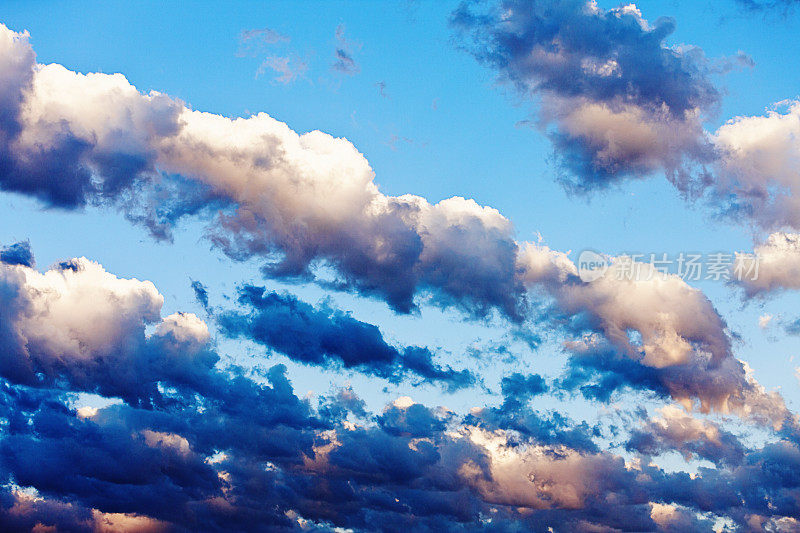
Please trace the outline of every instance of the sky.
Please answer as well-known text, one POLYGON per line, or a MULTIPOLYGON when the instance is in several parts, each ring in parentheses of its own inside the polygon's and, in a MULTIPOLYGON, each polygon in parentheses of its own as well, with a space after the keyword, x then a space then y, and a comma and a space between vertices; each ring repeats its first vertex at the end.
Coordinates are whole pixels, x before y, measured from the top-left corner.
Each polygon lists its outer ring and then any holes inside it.
POLYGON ((356 2, 75 2, 9 1, 0 5, 0 471, 0 522, 11 531, 800 531, 800 317, 796 303, 800 280, 800 74, 790 63, 798 53, 796 2, 747 0, 616 3, 548 0, 356 2), (719 279, 689 279, 676 270, 679 255, 726 256, 719 279), (586 272, 586 249, 603 263, 599 278, 586 272), (655 271, 650 254, 671 260, 669 272, 655 271), (754 256, 755 275, 735 275, 754 256))

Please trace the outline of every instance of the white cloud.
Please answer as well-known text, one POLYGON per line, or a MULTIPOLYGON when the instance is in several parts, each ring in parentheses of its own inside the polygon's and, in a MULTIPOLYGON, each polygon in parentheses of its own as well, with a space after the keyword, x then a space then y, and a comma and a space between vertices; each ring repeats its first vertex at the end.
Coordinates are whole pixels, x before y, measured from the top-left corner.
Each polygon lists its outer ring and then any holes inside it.
POLYGON ((234 119, 189 109, 181 102, 155 92, 143 95, 120 74, 78 74, 58 65, 37 65, 25 38, 1 26, 2 39, 18 44, 0 48, 0 61, 19 63, 17 93, 11 91, 0 105, 18 106, 18 134, 7 144, 15 167, 6 176, 0 175, 0 186, 33 194, 64 206, 115 199, 136 219, 143 219, 156 233, 167 234, 174 219, 160 217, 185 195, 127 193, 138 184, 156 186, 163 181, 160 172, 182 176, 208 196, 195 209, 221 202, 228 206, 210 232, 213 242, 235 257, 258 255, 274 258, 274 251, 284 256, 274 271, 289 275, 306 275, 314 264, 327 261, 338 268, 343 283, 385 296, 394 307, 410 311, 417 288, 432 288, 476 309, 500 308, 512 315, 520 292, 514 289, 514 246, 510 223, 495 210, 461 198, 452 198, 434 205, 417 196, 390 197, 379 193, 370 164, 349 141, 317 131, 300 134, 264 113, 247 118, 234 119), (473 288, 486 279, 492 279, 488 293, 478 294, 473 288), (460 267, 457 258, 475 262, 471 269, 460 267))
MULTIPOLYGON (((76 390, 101 393, 105 396, 133 397, 153 393, 154 383, 168 375, 178 381, 194 378, 215 364, 217 356, 207 350, 210 337, 206 324, 192 314, 174 314, 161 321, 160 314, 164 299, 151 282, 119 278, 107 272, 97 263, 84 258, 69 260, 43 274, 27 266, 0 263, 0 348, 5 354, 0 366, 3 376, 19 383, 49 385, 64 382, 76 390), (146 335, 147 325, 156 325, 153 335, 146 335)), ((84 410, 87 417, 92 411, 84 410)))
POLYGON ((734 118, 718 129, 713 138, 714 144, 720 152, 720 158, 712 185, 714 194, 724 202, 730 201, 731 194, 738 213, 751 218, 763 227, 771 229, 786 226, 800 230, 800 181, 797 176, 800 165, 800 101, 778 103, 775 108, 762 116, 742 116, 734 118), (786 113, 778 112, 780 106, 786 106, 786 113))
POLYGON ((556 316, 579 317, 578 323, 567 328, 574 336, 564 346, 577 360, 599 360, 617 352, 635 364, 658 370, 653 375, 673 399, 691 410, 698 400, 700 410, 733 413, 778 426, 785 421, 789 412, 778 394, 765 391, 748 372, 748 367, 734 356, 726 324, 705 295, 675 275, 659 273, 650 265, 633 261, 623 256, 611 258, 610 267, 601 278, 590 282, 581 282, 575 266, 566 255, 541 245, 529 245, 521 252, 518 267, 527 286, 552 298, 556 316), (635 271, 629 276, 624 275, 631 267, 635 271))
MULTIPOLYGON (((743 287, 747 296, 751 297, 785 289, 800 289, 800 234, 777 232, 770 234, 766 241, 754 247, 753 252, 757 259, 755 263, 758 272, 753 271, 753 275, 744 275, 741 280, 734 277, 735 282, 743 287)), ((751 257, 741 254, 737 254, 733 269, 741 268, 744 273, 753 261, 751 257)))

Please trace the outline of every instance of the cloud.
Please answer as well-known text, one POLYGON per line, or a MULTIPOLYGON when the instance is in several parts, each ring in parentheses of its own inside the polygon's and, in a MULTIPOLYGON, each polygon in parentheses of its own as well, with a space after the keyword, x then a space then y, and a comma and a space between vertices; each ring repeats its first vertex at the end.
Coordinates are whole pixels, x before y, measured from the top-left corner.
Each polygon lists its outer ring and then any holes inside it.
POLYGON ((192 280, 190 285, 195 295, 196 300, 200 303, 203 308, 207 311, 209 310, 209 299, 207 287, 200 281, 192 280))
POLYGON ((396 401, 384 409, 383 413, 377 417, 377 421, 381 428, 391 435, 421 438, 427 438, 436 437, 447 428, 447 420, 449 413, 437 413, 422 404, 410 402, 396 401))
POLYGON ((791 9, 797 5, 798 0, 735 0, 741 5, 747 9, 753 11, 761 11, 775 9, 780 9, 785 15, 791 9))
POLYGON ((511 84, 520 95, 540 102, 539 123, 554 143, 557 156, 568 173, 564 178, 568 185, 577 190, 601 188, 626 178, 642 177, 663 170, 676 184, 685 182, 694 168, 713 160, 713 150, 701 126, 703 117, 716 108, 720 95, 709 79, 711 67, 700 48, 688 46, 669 46, 664 42, 675 29, 675 20, 663 16, 651 25, 633 4, 607 10, 582 0, 556 1, 506 0, 478 13, 470 3, 463 3, 452 15, 451 22, 467 39, 467 47, 476 58, 495 69, 500 81, 511 84))
POLYGON ((396 382, 409 374, 431 381, 440 382, 453 390, 475 384, 475 376, 467 370, 458 371, 448 367, 441 367, 434 362, 434 355, 429 349, 415 346, 397 348, 387 343, 379 329, 375 326, 358 320, 343 312, 324 305, 316 308, 289 295, 270 292, 263 287, 245 286, 240 291, 238 302, 245 308, 245 312, 231 311, 221 314, 218 319, 224 333, 231 337, 244 337, 285 355, 296 361, 320 366, 355 370, 396 382))
POLYGON ((256 78, 263 76, 270 70, 278 74, 272 81, 288 86, 299 78, 304 76, 308 69, 308 64, 295 53, 286 48, 291 39, 287 36, 269 28, 243 30, 239 36, 239 46, 236 56, 241 57, 255 57, 262 58, 255 73, 256 78), (276 53, 276 46, 279 53, 276 53))
POLYGON ((25 265, 0 263, 0 299, 3 321, 0 331, 0 349, 3 353, 0 375, 14 382, 41 387, 53 387, 62 384, 70 389, 121 397, 135 403, 149 404, 159 401, 158 381, 168 378, 180 383, 199 380, 217 362, 217 356, 208 350, 209 333, 205 324, 192 314, 173 314, 161 320, 160 312, 164 299, 150 282, 117 278, 92 261, 80 258, 62 264, 42 274, 25 265), (146 334, 147 326, 155 326, 153 333, 146 334))
POLYGON ((777 232, 769 235, 765 242, 755 245, 752 254, 737 253, 732 270, 745 272, 749 269, 753 271, 752 275, 742 276, 740 280, 735 275, 730 282, 741 287, 747 298, 762 297, 767 294, 788 290, 800 289, 800 234, 777 232))
MULTIPOLYGON (((598 430, 554 412, 544 415, 527 407, 546 387, 537 375, 512 374, 501 380, 501 406, 478 408, 463 418, 445 408, 434 408, 400 397, 372 419, 351 389, 343 389, 314 408, 308 398, 298 399, 282 365, 270 367, 260 384, 236 368, 218 369, 219 356, 197 358, 209 348, 209 328, 196 316, 178 313, 159 319, 163 299, 149 282, 119 279, 88 260, 76 259, 43 274, 23 265, 2 265, 3 356, 12 360, 23 346, 37 378, 26 384, 1 367, 0 520, 19 531, 50 526, 84 532, 107 529, 240 531, 350 528, 354 530, 400 528, 415 530, 538 529, 545 527, 579 531, 627 527, 639 530, 707 529, 703 513, 712 513, 738 523, 784 524, 799 512, 796 472, 800 466, 796 428, 787 427, 774 435, 778 440, 758 449, 745 449, 716 424, 692 418, 674 407, 644 425, 652 430, 652 439, 632 439, 630 447, 645 454, 673 450, 718 460, 715 468, 701 468, 695 476, 629 461, 597 447, 598 430), (94 391, 124 399, 104 407, 79 407, 71 397, 74 391, 94 391), (143 393, 157 382, 158 401, 142 402, 143 393), (148 336, 142 324, 154 324, 148 336), (29 339, 21 344, 14 333, 29 339), (139 394, 117 394, 132 389, 139 394)), ((252 295, 258 304, 271 299, 301 308, 303 320, 336 319, 319 331, 348 327, 370 332, 365 324, 261 291, 252 295)))
POLYGON ((178 395, 173 403, 154 410, 118 405, 100 409, 90 417, 78 418, 62 399, 49 392, 32 393, 28 388, 3 388, 2 417, 19 423, 30 419, 30 424, 12 425, 0 441, 0 468, 7 483, 10 476, 23 487, 34 487, 40 495, 68 502, 61 515, 50 513, 45 502, 20 508, 18 497, 6 511, 23 524, 30 514, 33 522, 66 527, 65 519, 82 519, 89 523, 75 530, 91 530, 101 524, 119 531, 127 523, 137 531, 146 526, 158 530, 189 529, 222 530, 232 527, 254 530, 266 524, 286 527, 287 518, 270 510, 259 511, 247 498, 280 499, 276 494, 269 495, 269 470, 260 476, 246 467, 259 454, 287 466, 305 452, 311 454, 309 435, 301 437, 303 403, 293 395, 279 368, 269 374, 273 388, 239 380, 224 380, 211 390, 201 392, 202 404, 178 395), (228 435, 251 443, 244 447, 229 439, 228 435), (215 447, 225 448, 225 454, 215 453, 215 447))
POLYGON ((20 265, 30 267, 35 267, 35 262, 29 241, 24 241, 0 248, 0 261, 9 265, 20 265))
POLYGON ((266 28, 242 30, 239 35, 239 49, 236 55, 243 56, 252 56, 261 55, 271 46, 280 43, 288 43, 291 38, 265 26, 266 28))
POLYGON ((269 69, 279 74, 273 81, 283 84, 289 84, 295 81, 306 73, 308 69, 307 63, 295 57, 285 56, 269 56, 262 61, 256 72, 256 78, 262 75, 269 69))
MULTIPOLYGON (((480 61, 496 70, 500 82, 510 84, 520 96, 539 105, 535 123, 550 139, 562 171, 560 179, 570 191, 584 192, 609 186, 625 179, 641 179, 661 172, 688 198, 703 198, 717 213, 737 222, 745 217, 767 230, 800 229, 796 168, 800 159, 799 103, 792 100, 777 103, 765 116, 738 116, 711 133, 702 124, 718 110, 721 94, 710 78, 754 65, 753 59, 740 51, 729 57, 709 61, 699 47, 665 44, 677 25, 673 19, 664 17, 649 23, 633 3, 605 11, 592 1, 570 0, 566 2, 521 0, 503 0, 482 11, 465 1, 452 15, 451 24, 464 36, 467 49, 480 61)), ((751 8, 789 4, 782 2, 766 3, 750 2, 751 8)))
POLYGON ((337 271, 336 285, 386 299, 399 312, 415 310, 414 297, 420 291, 433 291, 440 300, 483 315, 496 308, 511 317, 519 317, 523 290, 515 278, 514 259, 516 248, 510 223, 495 210, 456 196, 433 205, 418 196, 389 197, 379 193, 369 164, 349 142, 314 130, 301 136, 264 113, 245 119, 233 119, 188 109, 182 103, 159 93, 141 94, 121 75, 77 74, 57 65, 37 65, 25 35, 1 28, 0 60, 13 66, 5 70, 15 83, 7 81, 0 95, 7 119, 3 124, 3 152, 5 160, 0 175, 0 188, 38 197, 49 204, 73 209, 89 203, 110 203, 124 210, 128 217, 149 227, 157 237, 169 237, 170 228, 182 217, 198 214, 218 217, 211 230, 210 240, 233 258, 279 257, 264 268, 272 276, 312 278, 314 268, 326 263, 337 271))
POLYGON ((692 417, 681 409, 673 406, 667 406, 659 409, 659 416, 647 420, 640 429, 634 430, 629 440, 626 444, 626 448, 647 455, 656 455, 670 451, 678 451, 689 461, 696 456, 720 464, 740 465, 745 455, 745 448, 736 436, 722 429, 715 423, 692 417))
POLYGON ((764 116, 741 116, 730 120, 716 131, 713 141, 721 155, 715 168, 714 179, 707 191, 710 201, 722 212, 733 218, 747 217, 764 229, 800 228, 798 193, 796 171, 800 158, 800 103, 796 101, 779 102, 764 116))
POLYGON ((544 378, 537 374, 532 374, 524 375, 520 373, 514 373, 501 379, 501 389, 504 399, 504 407, 519 406, 531 398, 548 390, 544 378))
POLYGON ((696 399, 702 411, 716 410, 724 413, 731 412, 779 425, 790 415, 777 393, 766 393, 749 374, 745 365, 734 356, 726 324, 705 295, 675 275, 659 273, 650 264, 638 263, 625 256, 610 258, 610 266, 603 276, 592 282, 581 281, 575 266, 566 255, 542 245, 528 244, 520 256, 519 267, 526 285, 552 299, 552 305, 546 312, 552 322, 571 336, 565 343, 565 349, 571 356, 566 377, 560 385, 580 388, 584 395, 607 400, 612 392, 625 386, 653 391, 691 406, 696 399))
MULTIPOLYGON (((653 275, 638 281, 615 278, 626 258, 613 258, 607 278, 582 282, 567 255, 540 244, 516 243, 510 223, 498 211, 459 197, 432 204, 416 196, 389 197, 378 192, 370 166, 349 142, 317 132, 299 135, 266 115, 234 120, 193 110, 159 93, 141 94, 120 75, 76 74, 56 65, 36 65, 26 35, 0 30, 0 115, 2 187, 66 207, 109 202, 161 235, 182 216, 223 211, 213 228, 212 241, 236 258, 282 256, 265 267, 268 275, 312 278, 317 266, 331 266, 336 279, 321 282, 382 297, 400 311, 413 310, 415 295, 428 290, 439 302, 484 315, 498 308, 514 320, 542 320, 556 334, 567 334, 568 372, 558 383, 602 400, 621 387, 650 391, 704 411, 730 412, 761 424, 773 440, 761 448, 746 449, 719 425, 673 408, 644 423, 653 440, 630 440, 631 449, 643 453, 679 452, 716 460, 715 468, 699 468, 696 475, 668 471, 599 449, 600 428, 533 407, 549 385, 537 374, 515 373, 500 379, 501 400, 496 407, 478 406, 466 417, 401 397, 372 418, 353 390, 342 389, 314 404, 296 395, 284 365, 274 365, 257 381, 242 368, 221 366, 206 323, 189 313, 160 317, 164 299, 151 282, 119 278, 86 258, 67 260, 42 273, 34 270, 29 246, 4 247, 0 278, 0 521, 14 529, 117 530, 330 530, 334 528, 424 531, 459 530, 705 530, 717 516, 741 527, 795 527, 800 508, 798 429, 779 396, 765 391, 733 352, 725 323, 707 298, 675 276, 653 275), (121 400, 104 407, 79 406, 81 391, 121 400), (541 317, 525 307, 527 291, 547 302, 541 317)), ((303 362, 340 365, 391 378, 400 369, 449 383, 466 374, 435 364, 428 348, 392 346, 377 328, 324 305, 315 306, 257 287, 244 287, 239 309, 220 316, 225 327, 303 362)), ((630 8, 600 13, 641 28, 642 18, 630 8)), ((670 107, 679 107, 682 92, 653 88, 670 107)), ((588 64, 589 76, 606 76, 617 67, 588 64)), ((600 86, 582 89, 593 102, 606 105, 600 86)), ((203 305, 208 293, 199 282, 192 287, 203 305)), ((651 37, 661 50, 660 32, 651 37)))
MULTIPOLYGON (((77 74, 57 65, 37 65, 26 35, 0 28, 0 58, 10 75, 0 91, 0 107, 5 110, 0 188, 35 196, 52 205, 75 208, 88 203, 112 204, 162 238, 180 218, 197 214, 210 219, 209 239, 233 259, 262 258, 266 276, 316 281, 330 287, 381 298, 398 312, 414 312, 420 295, 429 296, 428 301, 484 318, 497 311, 517 323, 532 317, 528 292, 555 301, 555 325, 570 333, 571 374, 565 383, 602 399, 621 387, 649 390, 683 401, 699 400, 702 408, 775 418, 783 415, 781 403, 761 391, 732 353, 723 321, 702 293, 673 278, 653 279, 646 283, 576 282, 574 266, 565 255, 515 240, 512 223, 496 210, 457 196, 432 204, 417 195, 387 196, 378 191, 369 162, 348 141, 315 131, 300 135, 265 114, 235 119, 193 110, 160 93, 141 94, 120 74, 77 74)), ((599 40, 607 26, 630 35, 635 46, 618 50, 624 69, 641 45, 659 66, 650 84, 639 70, 632 71, 624 86, 637 88, 626 100, 642 108, 648 96, 671 108, 690 110, 714 96, 682 53, 663 49, 661 35, 672 26, 664 20, 650 29, 633 10, 576 12, 577 4, 567 3, 555 12, 585 22, 599 40), (670 84, 663 80, 661 68, 676 71, 670 84)), ((602 74, 588 72, 576 86, 601 107, 611 105, 622 85, 588 83, 602 74)), ((403 351, 404 363, 421 375, 435 375, 426 351, 403 351)), ((576 34, 576 50, 567 55, 568 65, 582 59, 589 37, 576 34)), ((544 69, 544 85, 558 87, 561 73, 544 69)))
POLYGON ((353 48, 360 48, 360 44, 350 42, 345 37, 345 26, 341 24, 337 26, 335 35, 336 35, 337 46, 335 50, 335 60, 331 67, 332 70, 341 74, 351 76, 360 72, 360 68, 353 56, 353 48))
POLYGON ((527 438, 522 443, 504 431, 491 431, 453 420, 445 422, 435 411, 413 402, 399 401, 386 407, 376 426, 339 425, 318 428, 301 418, 274 417, 296 400, 280 369, 270 374, 271 385, 261 388, 235 380, 227 383, 238 390, 203 403, 211 411, 196 414, 197 404, 177 402, 148 411, 124 405, 104 407, 88 418, 80 418, 56 395, 23 387, 2 387, 0 411, 12 421, 0 444, 0 472, 15 479, 17 490, 4 485, 0 505, 4 523, 28 530, 35 524, 91 531, 97 522, 168 529, 241 530, 296 530, 303 524, 328 530, 334 527, 355 529, 401 527, 422 531, 520 528, 533 531, 548 526, 564 530, 587 531, 627 526, 643 531, 709 528, 698 516, 709 512, 744 525, 758 515, 765 522, 782 522, 796 513, 796 485, 790 476, 800 455, 795 445, 785 441, 747 452, 740 467, 704 469, 695 477, 625 461, 607 452, 577 451, 564 444, 544 445, 527 438), (289 437, 288 428, 315 439, 313 447, 299 447, 306 456, 282 455, 291 448, 267 445, 270 438, 289 437), (241 393, 263 391, 255 396, 241 393))

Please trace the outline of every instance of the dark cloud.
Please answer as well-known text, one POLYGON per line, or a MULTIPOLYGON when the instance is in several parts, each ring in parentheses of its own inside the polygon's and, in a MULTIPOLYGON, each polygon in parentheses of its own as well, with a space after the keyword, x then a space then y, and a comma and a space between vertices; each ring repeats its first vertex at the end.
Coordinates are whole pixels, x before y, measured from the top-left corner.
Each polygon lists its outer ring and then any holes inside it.
POLYGON ((1 262, 11 265, 20 265, 30 267, 35 267, 35 261, 29 241, 24 241, 0 248, 0 262, 1 262))
POLYGON ((335 394, 321 399, 319 408, 321 413, 326 413, 326 418, 345 419, 350 412, 357 417, 362 418, 367 418, 366 402, 357 395, 351 386, 347 386, 339 389, 335 394))
MULTIPOLYGON (((794 483, 787 469, 795 466, 797 450, 788 444, 754 453, 743 472, 692 479, 682 474, 667 474, 654 467, 628 470, 620 459, 598 452, 576 453, 560 444, 551 455, 527 455, 521 442, 508 451, 512 469, 499 469, 487 449, 456 433, 447 433, 441 419, 420 404, 388 407, 377 426, 345 429, 332 420, 335 442, 323 439, 307 405, 295 397, 280 367, 270 374, 271 386, 259 386, 236 378, 220 383, 220 390, 200 401, 187 397, 151 411, 120 404, 86 414, 71 409, 57 393, 4 385, 0 390, 0 416, 5 422, 0 447, 0 474, 22 487, 35 487, 38 496, 34 501, 4 485, 0 511, 19 531, 37 524, 87 532, 98 518, 140 520, 138 531, 160 523, 162 529, 220 531, 274 531, 316 528, 329 531, 333 526, 358 530, 473 531, 537 530, 548 526, 571 531, 588 531, 603 527, 629 527, 640 531, 701 529, 700 523, 687 519, 693 512, 723 512, 739 504, 745 474, 755 475, 769 496, 789 497, 794 483), (667 516, 675 528, 655 523, 648 501, 675 502, 678 508, 667 516), (527 496, 516 497, 506 491, 506 484, 523 483, 527 496), (580 506, 567 504, 573 490, 582 495, 580 506)), ((757 498, 744 495, 746 507, 732 510, 742 524, 745 512, 764 508, 757 498)), ((778 503, 780 513, 794 511, 791 502, 778 503)))
MULTIPOLYGON (((349 387, 321 400, 318 409, 296 395, 282 364, 265 372, 266 384, 254 381, 237 368, 219 369, 216 354, 187 372, 185 364, 211 348, 202 344, 199 323, 183 315, 170 315, 138 349, 152 356, 145 374, 137 374, 138 391, 150 391, 149 383, 158 381, 158 401, 141 402, 141 393, 123 396, 124 402, 97 409, 75 408, 69 391, 90 390, 108 394, 128 381, 109 372, 59 373, 59 390, 0 382, 0 515, 11 530, 27 530, 38 524, 76 531, 93 531, 98 523, 126 523, 140 531, 271 531, 351 529, 397 531, 511 531, 547 529, 586 531, 613 528, 643 531, 708 530, 699 513, 713 513, 745 526, 758 515, 765 525, 784 523, 798 514, 800 456, 791 431, 784 432, 780 441, 758 450, 741 449, 737 461, 720 461, 717 469, 701 469, 698 476, 665 472, 654 466, 632 466, 596 446, 597 429, 555 413, 543 415, 527 407, 546 387, 537 375, 512 374, 500 382, 504 400, 499 407, 479 409, 462 419, 444 408, 434 409, 401 397, 371 421, 362 402, 349 387), (348 422, 349 412, 359 417, 363 425, 348 422), (22 490, 36 490, 36 499, 22 490)), ((300 354, 311 359, 313 347, 358 362, 357 351, 346 351, 335 333, 355 330, 378 351, 383 340, 375 329, 344 315, 318 309, 261 289, 246 288, 242 297, 257 310, 297 308, 303 321, 330 321, 300 354)), ((713 432, 708 442, 688 445, 691 452, 713 457, 713 432)), ((67 276, 100 276, 89 263, 79 263, 79 271, 65 270, 67 276)), ((642 444, 635 449, 668 449, 668 438, 642 444)), ((131 343, 130 333, 116 337, 109 354, 131 343)), ((131 313, 129 301, 118 296, 116 316, 131 313)), ((50 329, 69 327, 55 321, 50 329)))
POLYGON ((695 52, 682 53, 667 46, 663 41, 675 31, 676 21, 663 16, 652 25, 643 20, 633 6, 607 11, 582 0, 555 1, 510 0, 502 2, 487 14, 474 14, 465 3, 453 14, 453 22, 459 28, 474 33, 477 40, 475 53, 500 71, 502 75, 525 91, 547 91, 566 96, 582 96, 594 101, 613 102, 623 95, 625 100, 647 107, 665 105, 676 116, 696 107, 706 107, 717 102, 720 95, 704 75, 703 65, 695 52), (615 63, 607 66, 608 73, 602 69, 608 60, 615 63))
POLYGON ((703 412, 733 410, 759 423, 767 425, 788 423, 792 426, 791 415, 779 394, 765 391, 761 385, 747 375, 744 364, 731 356, 718 363, 706 361, 700 358, 688 364, 666 366, 661 368, 653 367, 631 359, 609 345, 601 345, 590 348, 583 348, 573 353, 567 365, 564 375, 557 381, 557 385, 566 390, 578 390, 585 398, 605 402, 611 402, 615 393, 620 394, 631 390, 644 392, 655 398, 664 399, 669 398, 694 404, 703 412))
POLYGON ((399 349, 387 343, 376 326, 357 320, 343 312, 324 305, 316 308, 289 295, 271 292, 262 287, 246 286, 240 290, 238 301, 247 312, 229 311, 221 314, 218 319, 224 333, 232 337, 245 337, 302 363, 355 370, 396 382, 408 374, 442 383, 452 390, 475 384, 475 377, 467 370, 458 371, 448 367, 441 367, 434 362, 434 354, 426 348, 412 346, 399 349))
MULTIPOLYGON (((77 514, 81 507, 116 513, 143 515, 178 525, 178 530, 272 530, 277 527, 290 528, 290 520, 266 506, 260 506, 257 501, 288 504, 290 500, 272 489, 273 475, 262 467, 253 470, 255 457, 266 457, 287 467, 300 461, 304 454, 313 457, 314 428, 323 427, 309 416, 308 405, 294 396, 282 368, 276 367, 270 373, 271 387, 263 387, 245 379, 217 376, 210 388, 175 390, 171 402, 156 410, 143 410, 129 405, 116 405, 85 415, 70 409, 59 394, 4 385, 0 416, 7 422, 0 444, 0 469, 5 479, 24 487, 34 487, 42 495, 70 501, 77 514), (243 506, 239 509, 214 504, 222 501, 229 485, 235 485, 230 498, 243 506), (227 455, 216 456, 217 451, 224 449, 227 455), (219 477, 223 469, 228 477, 219 477)), ((61 517, 32 509, 39 521, 50 520, 63 527, 61 517)))
POLYGON ((796 319, 789 322, 784 325, 784 329, 787 334, 791 335, 800 336, 800 319, 796 319))
POLYGON ((407 406, 391 405, 385 409, 383 413, 377 417, 377 421, 381 428, 391 435, 402 435, 412 437, 425 438, 433 437, 441 433, 446 428, 447 417, 436 413, 422 404, 414 403, 407 406))
POLYGON ((352 75, 360 71, 353 58, 348 51, 347 51, 338 47, 335 52, 336 60, 332 66, 335 71, 348 75, 352 75))
POLYGON ((209 300, 207 287, 200 281, 192 280, 191 283, 191 287, 195 295, 195 299, 201 304, 203 308, 207 311, 209 310, 209 300))
MULTIPOLYGON (((796 426, 787 419, 770 444, 754 450, 737 447, 726 433, 719 440, 728 451, 720 452, 712 437, 692 445, 679 444, 669 431, 653 441, 631 441, 631 449, 654 453, 668 448, 718 460, 714 468, 700 468, 695 476, 625 460, 598 447, 599 428, 532 406, 546 384, 534 375, 515 374, 500 382, 503 401, 464 417, 401 399, 373 418, 353 392, 341 392, 318 403, 297 396, 283 366, 274 366, 257 380, 238 367, 223 368, 203 322, 188 313, 160 317, 163 298, 150 283, 118 279, 87 259, 65 261, 44 276, 21 264, 0 263, 0 477, 0 515, 6 527, 25 530, 55 525, 67 530, 96 530, 94 521, 155 520, 181 531, 258 531, 305 530, 477 531, 709 530, 707 516, 717 515, 742 528, 787 529, 800 514, 800 460, 796 426), (122 400, 101 409, 76 408, 82 391, 122 400)), ((119 77, 99 77, 114 88, 90 103, 103 119, 91 124, 68 111, 86 106, 83 89, 30 96, 34 71, 42 83, 80 85, 86 80, 57 66, 35 66, 24 36, 2 30, 0 66, 7 75, 0 82, 0 186, 65 206, 131 200, 144 187, 154 202, 136 210, 169 227, 184 214, 196 214, 213 200, 225 205, 213 241, 235 257, 282 257, 265 269, 272 276, 304 278, 317 266, 333 267, 338 277, 329 285, 382 297, 400 311, 411 311, 419 291, 431 291, 436 300, 484 315, 496 308, 521 319, 525 279, 554 299, 549 323, 572 335, 567 374, 559 385, 602 400, 624 387, 682 400, 701 400, 701 410, 723 406, 737 412, 785 414, 785 407, 747 378, 743 364, 734 358, 724 323, 704 296, 667 279, 651 284, 583 283, 537 262, 521 266, 510 223, 495 211, 457 197, 432 206, 420 197, 388 197, 377 193, 369 166, 348 142, 313 132, 301 137, 263 115, 238 121, 192 112, 173 100, 139 93, 119 77), (200 178, 189 201, 165 200, 151 183, 170 184, 153 169, 156 160, 170 171, 200 178), (18 110, 28 96, 31 112, 54 113, 23 125, 18 110), (229 151, 228 140, 253 126, 258 134, 229 151), (50 94, 81 97, 67 106, 47 99, 50 94), (37 142, 17 150, 22 128, 37 142)), ((429 348, 392 346, 377 328, 327 306, 314 306, 256 287, 245 287, 239 300, 244 310, 226 312, 220 319, 228 334, 245 336, 303 363, 352 369, 393 381, 405 373, 457 387, 474 381, 472 374, 437 365, 429 348)), ((652 120, 646 98, 662 102, 667 117, 700 98, 691 91, 643 86, 633 75, 631 103, 652 120)), ((613 20, 606 26, 634 39, 645 33, 661 49, 665 25, 646 30, 635 13, 616 11, 594 16, 613 20)), ((578 84, 581 98, 615 107, 614 86, 578 84)), ((614 65, 588 63, 587 70, 599 76, 614 65)))
POLYGON ((504 398, 504 405, 509 408, 515 409, 522 405, 535 396, 546 392, 548 388, 544 379, 539 374, 532 374, 524 375, 520 373, 514 373, 501 379, 501 391, 504 398))
POLYGON ((585 422, 578 424, 556 411, 544 413, 529 407, 531 401, 535 396, 545 393, 548 388, 542 377, 537 374, 524 375, 519 373, 514 373, 501 379, 502 403, 499 407, 482 409, 473 412, 466 418, 467 422, 491 430, 502 430, 515 432, 527 439, 532 439, 539 443, 551 445, 564 444, 573 449, 595 453, 600 451, 593 439, 600 436, 599 428, 591 427, 585 422))

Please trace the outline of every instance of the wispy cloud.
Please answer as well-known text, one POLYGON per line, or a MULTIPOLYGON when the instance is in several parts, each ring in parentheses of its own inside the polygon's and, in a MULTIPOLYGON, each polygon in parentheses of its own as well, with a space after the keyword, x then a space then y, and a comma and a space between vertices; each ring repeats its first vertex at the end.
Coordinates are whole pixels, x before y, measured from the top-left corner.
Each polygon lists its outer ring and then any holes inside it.
POLYGON ((308 70, 308 63, 287 46, 291 41, 290 37, 270 28, 266 28, 243 30, 239 36, 239 48, 236 55, 240 57, 247 57, 262 58, 256 70, 255 77, 259 78, 265 75, 269 70, 277 74, 271 81, 281 84, 288 85, 305 75, 308 70))
POLYGON ((239 36, 239 48, 236 55, 242 57, 261 55, 272 45, 279 43, 287 43, 291 41, 289 37, 269 28, 242 30, 239 36))
POLYGON ((306 73, 308 69, 308 64, 297 57, 283 56, 270 56, 262 61, 257 70, 256 77, 257 78, 265 74, 268 69, 280 74, 272 80, 282 84, 289 84, 295 81, 306 73))
POLYGON ((356 62, 354 58, 354 50, 360 49, 360 43, 348 41, 345 36, 345 26, 341 23, 336 29, 336 36, 337 46, 335 50, 335 60, 331 67, 332 70, 342 74, 351 76, 360 72, 360 67, 356 62))

